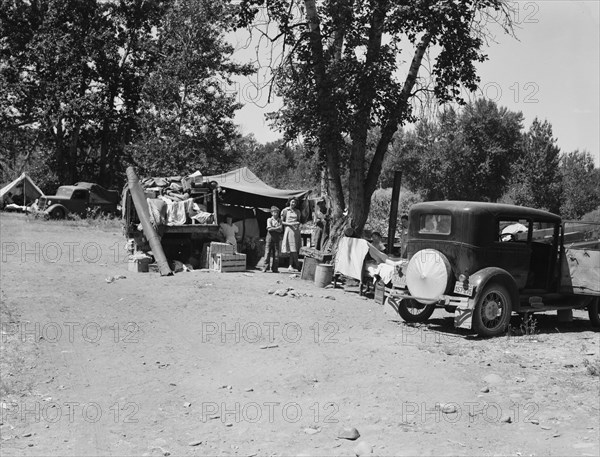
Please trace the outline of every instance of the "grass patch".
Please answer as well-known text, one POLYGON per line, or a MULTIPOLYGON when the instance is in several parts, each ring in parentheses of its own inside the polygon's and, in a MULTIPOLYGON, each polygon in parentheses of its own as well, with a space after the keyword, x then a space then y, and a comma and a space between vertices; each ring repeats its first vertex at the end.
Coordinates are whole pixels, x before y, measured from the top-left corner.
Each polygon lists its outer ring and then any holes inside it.
POLYGON ((91 214, 86 217, 82 217, 76 214, 69 214, 66 219, 55 220, 51 219, 46 219, 42 216, 32 215, 26 217, 41 221, 45 224, 66 226, 73 227, 85 227, 94 228, 99 230, 110 231, 123 228, 123 223, 122 218, 104 214, 91 214))

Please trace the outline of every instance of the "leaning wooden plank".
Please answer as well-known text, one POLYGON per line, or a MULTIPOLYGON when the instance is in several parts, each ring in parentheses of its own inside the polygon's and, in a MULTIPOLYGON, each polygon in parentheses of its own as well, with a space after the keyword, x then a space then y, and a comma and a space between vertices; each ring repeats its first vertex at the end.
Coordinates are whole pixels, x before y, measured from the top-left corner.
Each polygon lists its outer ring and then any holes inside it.
POLYGON ((128 167, 126 171, 128 179, 128 184, 135 207, 143 229, 143 232, 149 243, 153 254, 157 262, 161 276, 168 276, 173 274, 169 266, 161 244, 160 239, 154 228, 150 222, 149 215, 148 205, 138 178, 132 166, 128 167))

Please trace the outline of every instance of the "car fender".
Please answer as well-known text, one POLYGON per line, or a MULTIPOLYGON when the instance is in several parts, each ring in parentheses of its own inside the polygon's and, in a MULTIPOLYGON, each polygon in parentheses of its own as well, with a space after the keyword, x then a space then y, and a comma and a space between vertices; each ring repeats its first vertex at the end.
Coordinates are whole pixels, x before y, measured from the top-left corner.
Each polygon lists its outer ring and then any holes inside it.
POLYGON ((469 283, 473 285, 475 289, 475 294, 473 298, 474 303, 477 303, 486 285, 492 281, 499 282, 507 288, 510 294, 513 307, 513 311, 518 311, 519 303, 519 291, 516 283, 512 275, 502 268, 494 267, 487 267, 476 272, 469 277, 469 283))
POLYGON ((61 204, 56 203, 54 204, 53 204, 42 212, 49 216, 54 209, 60 208, 64 210, 66 216, 67 215, 69 214, 69 210, 65 206, 61 204))

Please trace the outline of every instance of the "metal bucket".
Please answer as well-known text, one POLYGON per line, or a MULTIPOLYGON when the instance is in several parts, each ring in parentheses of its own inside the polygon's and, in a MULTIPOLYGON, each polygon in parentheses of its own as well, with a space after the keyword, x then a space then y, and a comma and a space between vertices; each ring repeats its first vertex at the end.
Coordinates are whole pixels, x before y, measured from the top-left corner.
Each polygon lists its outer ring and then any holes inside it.
POLYGON ((333 276, 333 265, 325 264, 318 264, 315 270, 314 282, 317 287, 323 288, 330 284, 332 280, 333 276))

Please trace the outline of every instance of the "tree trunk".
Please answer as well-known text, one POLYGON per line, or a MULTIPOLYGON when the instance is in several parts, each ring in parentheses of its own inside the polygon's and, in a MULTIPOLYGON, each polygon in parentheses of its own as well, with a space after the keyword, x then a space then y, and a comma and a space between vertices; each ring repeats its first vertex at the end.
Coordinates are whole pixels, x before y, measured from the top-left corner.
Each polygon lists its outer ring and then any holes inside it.
POLYGON ((371 197, 376 189, 378 180, 381 173, 383 162, 389 146, 394 134, 397 130, 403 117, 405 111, 409 107, 408 103, 411 93, 416 81, 423 57, 430 43, 431 39, 430 34, 425 34, 416 49, 400 96, 396 106, 394 115, 386 124, 382 129, 380 138, 374 155, 371 161, 361 194, 354 194, 355 199, 359 201, 362 194, 363 197, 361 202, 352 202, 357 216, 353 217, 353 222, 356 230, 361 233, 367 220, 371 202, 371 197))
POLYGON ((365 73, 362 78, 360 90, 361 95, 354 121, 354 132, 352 136, 352 144, 349 167, 350 171, 349 192, 349 217, 352 225, 357 235, 361 234, 367 219, 370 206, 370 198, 373 192, 366 195, 365 182, 365 158, 367 143, 367 138, 370 125, 373 101, 376 94, 375 87, 372 81, 378 76, 378 63, 380 56, 385 19, 388 6, 386 1, 377 4, 371 19, 365 64, 365 73))
POLYGON ((69 155, 68 153, 69 160, 69 164, 68 171, 69 177, 68 184, 74 184, 77 180, 78 175, 77 168, 77 157, 78 143, 80 131, 79 125, 73 129, 69 145, 69 155))
POLYGON ((306 14, 310 33, 309 40, 313 62, 313 68, 315 75, 315 83, 318 94, 318 109, 320 125, 319 138, 319 146, 324 156, 328 172, 328 186, 332 203, 332 215, 334 219, 341 217, 345 206, 345 202, 339 169, 339 151, 343 144, 342 138, 336 126, 337 112, 335 105, 332 101, 331 92, 331 85, 327 76, 319 17, 315 0, 304 0, 306 14))

